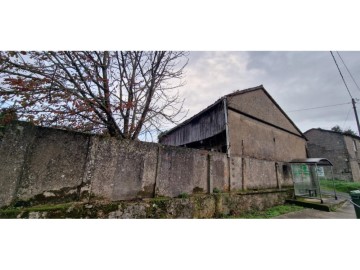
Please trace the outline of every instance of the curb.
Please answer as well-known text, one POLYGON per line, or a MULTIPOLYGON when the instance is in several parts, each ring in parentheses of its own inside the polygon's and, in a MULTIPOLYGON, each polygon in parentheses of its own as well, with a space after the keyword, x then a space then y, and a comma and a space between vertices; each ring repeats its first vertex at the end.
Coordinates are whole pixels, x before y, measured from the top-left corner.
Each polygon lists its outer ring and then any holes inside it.
POLYGON ((335 210, 343 205, 346 201, 347 200, 339 200, 339 202, 337 203, 325 204, 327 203, 317 203, 302 201, 290 199, 287 199, 286 202, 287 203, 293 204, 307 208, 310 208, 322 211, 330 212, 335 210))

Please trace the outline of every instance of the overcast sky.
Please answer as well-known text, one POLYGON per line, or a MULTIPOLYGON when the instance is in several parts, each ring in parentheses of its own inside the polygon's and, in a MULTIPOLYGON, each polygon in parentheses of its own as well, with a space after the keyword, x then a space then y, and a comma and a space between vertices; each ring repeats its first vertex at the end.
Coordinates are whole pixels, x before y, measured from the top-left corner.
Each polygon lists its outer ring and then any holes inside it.
MULTIPOLYGON (((269 93, 285 111, 350 102, 350 98, 343 84, 329 52, 330 48, 340 50, 360 50, 359 39, 357 35, 359 22, 359 1, 313 1, 309 0, 293 1, 280 0, 272 1, 261 0, 243 1, 171 1, 158 0, 114 1, 77 1, 63 0, 51 6, 45 0, 27 1, 15 1, 1 2, 2 11, 0 18, 2 27, 0 49, 5 50, 92 50, 96 49, 147 50, 277 50, 277 52, 191 52, 186 77, 187 85, 180 90, 186 99, 185 106, 190 109, 189 117, 212 103, 221 96, 233 91, 263 84, 269 93), (323 52, 278 52, 280 50, 327 50, 323 52)), ((153 232, 144 234, 134 223, 121 223, 127 230, 119 230, 118 223, 95 224, 96 227, 84 226, 82 222, 71 223, 71 227, 64 227, 62 223, 52 223, 51 229, 38 223, 30 223, 33 234, 29 234, 16 224, 1 222, 5 254, 3 264, 11 266, 19 254, 13 251, 17 242, 30 243, 24 259, 16 263, 26 268, 33 265, 43 270, 52 260, 53 254, 57 253, 68 256, 63 246, 76 247, 76 256, 88 256, 89 248, 95 245, 109 247, 99 251, 93 261, 73 260, 72 264, 93 269, 99 266, 115 266, 108 256, 119 250, 119 240, 125 248, 141 241, 151 242, 155 253, 132 252, 132 249, 122 249, 123 257, 122 264, 133 266, 135 260, 138 266, 148 267, 148 259, 138 260, 139 257, 153 258, 161 248, 162 260, 156 266, 159 270, 167 268, 185 248, 190 250, 188 260, 190 265, 214 268, 219 263, 228 269, 238 263, 237 254, 242 254, 242 265, 265 267, 274 266, 281 270, 287 268, 288 264, 279 264, 277 259, 279 250, 290 260, 294 261, 303 250, 301 245, 293 246, 293 237, 287 237, 294 229, 325 244, 317 251, 317 255, 325 257, 333 251, 333 245, 350 246, 358 232, 358 224, 346 220, 346 230, 339 230, 334 222, 320 223, 316 220, 306 220, 306 224, 297 220, 286 222, 266 221, 268 232, 263 232, 264 223, 259 220, 228 220, 224 222, 211 223, 180 221, 172 222, 171 229, 167 222, 146 223, 147 228, 153 232), (47 236, 52 233, 58 243, 43 252, 44 267, 39 266, 35 252, 51 239, 47 236), (237 240, 243 243, 235 249, 214 249, 215 246, 233 245, 237 240), (215 228, 226 234, 221 237, 212 237, 210 246, 208 236, 213 234, 215 228), (98 237, 94 232, 107 232, 110 237, 98 237), (218 258, 217 260, 197 260, 208 255, 218 258), (265 254, 264 260, 259 260, 259 252, 265 254), (248 233, 238 233, 239 226, 248 233), (196 239, 194 243, 183 239, 196 239), (32 241, 35 234, 38 241, 32 241), (283 248, 292 245, 291 249, 283 248), (163 249, 164 245, 171 248, 163 249), (335 235, 334 239, 328 235, 335 235)), ((345 123, 346 115, 352 107, 344 105, 335 107, 291 113, 287 114, 302 131, 315 127, 329 128, 336 124, 356 129, 352 111, 345 123)), ((348 257, 357 255, 355 249, 348 249, 330 260, 316 260, 314 256, 309 261, 314 267, 345 268, 353 267, 353 262, 348 257)), ((360 86, 360 53, 343 52, 342 56, 360 86)), ((359 98, 360 93, 348 79, 347 81, 354 97, 359 98)), ((59 261, 59 267, 66 264, 69 260, 59 261)))
MULTIPOLYGON (((351 104, 294 112, 290 111, 352 102, 329 51, 322 51, 312 52, 308 51, 286 52, 277 51, 251 52, 244 52, 198 51, 190 52, 188 64, 185 71, 185 77, 186 85, 179 91, 185 99, 185 108, 189 109, 188 117, 190 117, 214 102, 222 96, 234 91, 256 86, 263 84, 264 87, 300 129, 304 132, 311 128, 318 128, 329 129, 335 125, 339 125, 343 129, 351 128, 357 132, 355 119, 351 104)), ((360 84, 360 52, 351 52, 347 51, 339 53, 359 86, 360 84)), ((334 51, 335 56, 353 97, 360 98, 360 91, 353 82, 341 61, 334 51)), ((357 108, 360 109, 360 100, 357 108)))

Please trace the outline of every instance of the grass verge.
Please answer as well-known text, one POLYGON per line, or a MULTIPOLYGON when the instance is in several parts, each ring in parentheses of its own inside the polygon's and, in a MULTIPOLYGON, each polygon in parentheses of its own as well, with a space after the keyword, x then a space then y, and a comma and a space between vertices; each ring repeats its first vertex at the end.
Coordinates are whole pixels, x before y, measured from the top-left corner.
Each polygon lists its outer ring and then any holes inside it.
POLYGON ((320 185, 322 189, 330 190, 334 190, 333 189, 335 185, 335 190, 339 192, 343 192, 348 193, 353 190, 357 190, 360 189, 360 182, 351 182, 338 180, 334 180, 334 184, 332 180, 320 180, 320 185))
POLYGON ((227 218, 233 218, 252 219, 267 219, 271 218, 288 213, 293 212, 299 211, 304 209, 304 207, 294 205, 286 204, 285 205, 281 205, 269 208, 269 209, 262 211, 253 211, 242 215, 229 217, 227 218))

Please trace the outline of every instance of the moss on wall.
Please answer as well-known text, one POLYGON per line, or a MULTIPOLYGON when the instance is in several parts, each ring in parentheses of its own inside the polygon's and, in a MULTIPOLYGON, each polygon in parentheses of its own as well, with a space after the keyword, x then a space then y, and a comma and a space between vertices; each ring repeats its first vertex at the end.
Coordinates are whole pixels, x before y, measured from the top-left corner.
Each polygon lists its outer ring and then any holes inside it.
POLYGON ((76 202, 45 204, 13 206, 0 209, 0 218, 5 219, 25 218, 48 219, 54 219, 71 218, 75 219, 88 218, 120 218, 124 219, 137 218, 151 218, 155 219, 168 218, 219 218, 238 215, 256 210, 263 210, 270 207, 283 204, 286 200, 292 196, 293 190, 288 188, 287 190, 269 190, 258 192, 252 192, 236 194, 226 193, 218 193, 210 195, 198 194, 182 198, 177 198, 159 197, 141 200, 112 202, 95 199, 89 202, 76 202))

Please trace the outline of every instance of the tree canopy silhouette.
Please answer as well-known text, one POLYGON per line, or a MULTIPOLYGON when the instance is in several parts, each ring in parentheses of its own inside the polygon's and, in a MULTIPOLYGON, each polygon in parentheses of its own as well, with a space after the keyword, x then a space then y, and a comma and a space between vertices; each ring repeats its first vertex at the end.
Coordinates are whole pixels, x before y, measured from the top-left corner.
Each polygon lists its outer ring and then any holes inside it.
POLYGON ((136 139, 142 134, 160 133, 161 126, 167 122, 177 123, 184 117, 183 100, 179 98, 178 87, 183 85, 183 70, 187 63, 187 52, 158 51, 45 51, 0 52, 0 106, 14 110, 19 118, 41 125, 59 127, 81 131, 88 131, 102 133, 106 132, 111 136, 132 139, 136 139))
POLYGON ((338 125, 335 126, 330 129, 333 131, 342 133, 348 135, 353 135, 357 136, 356 132, 354 131, 350 128, 346 129, 347 130, 342 130, 340 126, 338 125))

